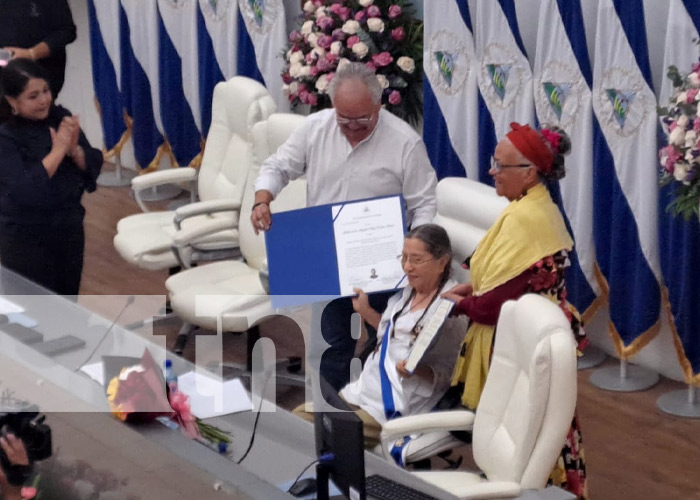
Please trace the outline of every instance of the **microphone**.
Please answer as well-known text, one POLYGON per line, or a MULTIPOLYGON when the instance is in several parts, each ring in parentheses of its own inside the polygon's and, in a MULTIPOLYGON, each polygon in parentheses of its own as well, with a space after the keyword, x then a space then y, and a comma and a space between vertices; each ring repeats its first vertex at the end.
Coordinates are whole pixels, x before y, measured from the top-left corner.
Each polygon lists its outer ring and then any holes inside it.
POLYGON ((92 358, 95 353, 99 348, 105 340, 122 315, 127 309, 135 300, 135 296, 131 295, 127 298, 126 302, 118 314, 105 332, 100 340, 84 362, 79 365, 74 371, 75 373, 81 370, 92 358))

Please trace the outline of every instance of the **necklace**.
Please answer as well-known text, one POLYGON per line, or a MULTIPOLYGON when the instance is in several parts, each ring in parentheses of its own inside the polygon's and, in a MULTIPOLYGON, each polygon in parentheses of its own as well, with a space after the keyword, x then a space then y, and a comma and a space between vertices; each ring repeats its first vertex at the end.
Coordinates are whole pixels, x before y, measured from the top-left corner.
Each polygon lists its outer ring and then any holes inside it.
POLYGON ((414 300, 409 309, 412 311, 425 302, 429 299, 433 297, 433 296, 436 292, 434 291, 424 297, 416 302, 414 300))

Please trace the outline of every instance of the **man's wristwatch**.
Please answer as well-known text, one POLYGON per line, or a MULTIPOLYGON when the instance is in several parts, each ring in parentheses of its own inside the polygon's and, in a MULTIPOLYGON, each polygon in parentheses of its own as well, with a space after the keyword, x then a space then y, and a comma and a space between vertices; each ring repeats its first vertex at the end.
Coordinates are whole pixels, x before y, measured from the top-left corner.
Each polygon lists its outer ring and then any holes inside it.
POLYGON ((265 201, 262 201, 255 203, 252 208, 254 211, 256 207, 260 205, 268 205, 269 208, 269 203, 265 201))

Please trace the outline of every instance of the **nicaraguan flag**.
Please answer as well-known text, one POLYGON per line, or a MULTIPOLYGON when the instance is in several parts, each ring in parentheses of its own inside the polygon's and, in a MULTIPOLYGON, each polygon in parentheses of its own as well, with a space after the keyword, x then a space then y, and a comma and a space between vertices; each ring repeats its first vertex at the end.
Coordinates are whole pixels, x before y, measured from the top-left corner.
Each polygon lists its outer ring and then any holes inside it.
POLYGON ((157 0, 159 16, 158 28, 159 50, 159 73, 161 112, 165 133, 178 164, 188 166, 201 151, 201 120, 198 69, 197 24, 197 16, 198 4, 197 0, 157 0))
MULTIPOLYGON (((666 287, 664 291, 664 302, 671 315, 671 325, 681 366, 688 383, 700 383, 700 336, 697 329, 700 324, 700 309, 697 304, 697 299, 700 295, 700 225, 697 218, 687 221, 680 217, 675 217, 667 212, 666 208, 672 199, 675 188, 674 184, 663 187, 659 208, 660 227, 659 244, 661 267, 666 287)), ((665 46, 664 68, 674 64, 683 73, 687 73, 698 60, 698 49, 692 40, 700 38, 700 3, 695 0, 671 0, 670 4, 665 46)), ((668 79, 664 79, 661 87, 659 103, 662 107, 667 103, 672 91, 672 82, 668 79)))
POLYGON ((157 34, 158 24, 157 7, 155 2, 145 2, 141 0, 121 0, 120 20, 121 74, 121 87, 125 107, 132 122, 132 136, 135 158, 140 168, 152 170, 157 170, 161 155, 164 150, 163 130, 160 114, 160 100, 158 82, 158 41, 157 34))
POLYGON ((282 0, 238 0, 239 17, 237 65, 237 74, 255 79, 264 84, 276 103, 278 112, 284 112, 289 110, 289 101, 282 91, 283 84, 281 76, 284 65, 283 53, 287 47, 287 36, 285 12, 282 0))
POLYGON ((475 180, 479 180, 478 159, 478 133, 477 122, 472 118, 478 115, 477 63, 467 0, 432 0, 425 3, 424 20, 424 125, 423 134, 430 159, 439 179, 450 176, 468 177, 475 180))
POLYGON ((561 206, 575 240, 575 251, 570 254, 572 265, 567 274, 567 289, 570 301, 588 318, 595 312, 600 289, 596 280, 596 264, 593 234, 593 118, 591 99, 592 72, 587 49, 580 0, 542 0, 538 25, 548 27, 538 31, 536 54, 533 71, 535 105, 539 122, 558 126, 566 131, 572 142, 572 151, 566 159, 566 177, 560 181, 561 206))
POLYGON ((597 120, 594 125, 594 231, 597 259, 609 290, 610 328, 619 355, 625 358, 634 354, 658 333, 660 305, 658 238, 658 218, 657 115, 648 56, 642 0, 600 0, 597 21, 593 86, 593 107, 597 120))
POLYGON ((93 82, 96 98, 99 105, 106 153, 104 157, 109 158, 120 153, 121 147, 127 136, 127 128, 124 120, 122 95, 119 86, 121 76, 120 33, 119 21, 120 15, 120 5, 119 0, 102 0, 97 2, 89 0, 88 4, 91 56, 93 76, 93 82))
POLYGON ((199 94, 199 103, 201 111, 201 129, 203 137, 207 137, 211 121, 214 86, 225 78, 217 54, 217 48, 224 51, 223 61, 227 63, 227 58, 233 51, 233 43, 227 36, 231 30, 227 29, 226 16, 233 0, 200 0, 197 16, 198 58, 199 94))
POLYGON ((477 1, 474 26, 476 52, 479 63, 478 76, 479 93, 479 180, 492 185, 494 180, 488 175, 491 158, 499 137, 503 137, 510 129, 509 124, 514 121, 531 125, 534 117, 534 109, 532 89, 532 73, 520 35, 516 15, 514 0, 477 1))

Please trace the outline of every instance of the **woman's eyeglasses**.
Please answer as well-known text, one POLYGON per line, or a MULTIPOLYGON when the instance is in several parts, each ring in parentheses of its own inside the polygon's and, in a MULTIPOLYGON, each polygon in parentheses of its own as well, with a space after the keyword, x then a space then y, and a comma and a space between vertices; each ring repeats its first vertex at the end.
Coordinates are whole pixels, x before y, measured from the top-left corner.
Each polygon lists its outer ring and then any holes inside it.
POLYGON ((503 169, 508 168, 523 168, 532 166, 532 163, 524 164, 502 164, 495 159, 495 157, 491 157, 491 169, 496 173, 500 173, 503 169))
POLYGON ((351 124, 360 125, 367 125, 372 122, 374 118, 373 116, 357 118, 347 118, 336 116, 336 120, 339 125, 347 125, 351 124))
POLYGON ((421 266, 436 259, 433 257, 429 258, 425 258, 409 256, 401 254, 403 255, 397 255, 397 259, 400 259, 402 265, 408 264, 417 267, 421 266))

